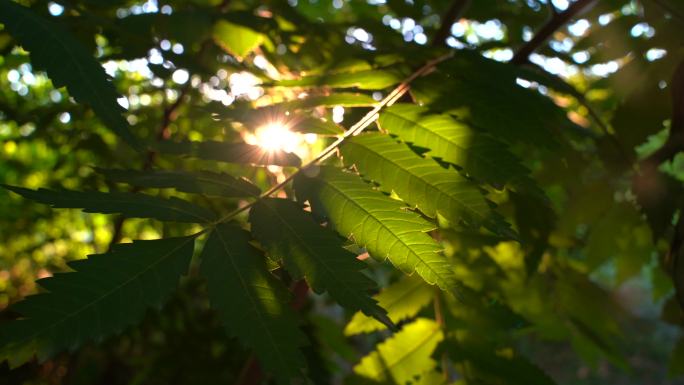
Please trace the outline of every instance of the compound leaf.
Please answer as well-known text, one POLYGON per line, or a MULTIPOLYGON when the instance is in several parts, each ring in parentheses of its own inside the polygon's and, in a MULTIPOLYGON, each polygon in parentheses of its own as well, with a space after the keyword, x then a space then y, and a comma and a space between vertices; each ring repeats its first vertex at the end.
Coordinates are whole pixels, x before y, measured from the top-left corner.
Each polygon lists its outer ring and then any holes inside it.
POLYGON ((308 199, 315 211, 326 215, 336 231, 347 237, 351 238, 359 245, 366 248, 372 256, 381 260, 388 258, 398 268, 408 274, 416 272, 428 283, 437 285, 444 290, 454 290, 457 286, 453 271, 446 257, 442 255, 440 246, 426 232, 433 230, 435 226, 407 208, 405 205, 374 190, 359 177, 334 167, 323 166, 318 169, 318 175, 314 178, 300 174, 295 181, 295 188, 298 198, 303 201, 308 199))

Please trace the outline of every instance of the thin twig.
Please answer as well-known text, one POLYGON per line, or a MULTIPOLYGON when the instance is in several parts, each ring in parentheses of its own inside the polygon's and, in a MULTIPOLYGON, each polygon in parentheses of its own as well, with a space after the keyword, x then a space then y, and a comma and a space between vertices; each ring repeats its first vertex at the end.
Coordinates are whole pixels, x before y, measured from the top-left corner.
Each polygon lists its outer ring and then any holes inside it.
POLYGON ((578 0, 570 5, 566 10, 561 13, 554 14, 545 25, 542 26, 530 40, 517 51, 511 61, 513 64, 521 64, 527 62, 530 55, 542 45, 555 32, 562 27, 571 19, 582 11, 595 0, 578 0))
POLYGON ((446 45, 446 38, 450 36, 451 26, 460 19, 460 17, 470 4, 471 0, 454 0, 441 18, 441 25, 435 34, 431 43, 434 46, 442 46, 446 45))

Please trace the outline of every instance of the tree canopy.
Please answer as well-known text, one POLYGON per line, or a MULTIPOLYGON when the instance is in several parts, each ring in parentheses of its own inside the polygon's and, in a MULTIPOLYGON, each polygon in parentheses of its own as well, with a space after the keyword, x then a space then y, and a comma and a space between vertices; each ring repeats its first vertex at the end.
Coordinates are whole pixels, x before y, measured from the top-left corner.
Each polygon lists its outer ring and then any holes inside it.
POLYGON ((274 384, 629 384, 684 383, 684 80, 684 4, 676 0, 267 0, 59 0, 0 0, 0 319, 0 384, 182 384, 189 383, 274 384))

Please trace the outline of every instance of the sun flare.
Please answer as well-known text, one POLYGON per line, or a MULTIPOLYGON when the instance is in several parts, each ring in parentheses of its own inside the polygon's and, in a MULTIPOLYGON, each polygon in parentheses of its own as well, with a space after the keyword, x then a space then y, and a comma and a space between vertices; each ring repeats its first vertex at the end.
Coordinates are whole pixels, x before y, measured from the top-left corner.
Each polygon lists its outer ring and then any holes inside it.
POLYGON ((280 122, 273 122, 258 128, 254 133, 256 144, 265 150, 270 151, 277 151, 294 152, 301 142, 301 138, 295 133, 289 130, 289 128, 284 124, 280 122))

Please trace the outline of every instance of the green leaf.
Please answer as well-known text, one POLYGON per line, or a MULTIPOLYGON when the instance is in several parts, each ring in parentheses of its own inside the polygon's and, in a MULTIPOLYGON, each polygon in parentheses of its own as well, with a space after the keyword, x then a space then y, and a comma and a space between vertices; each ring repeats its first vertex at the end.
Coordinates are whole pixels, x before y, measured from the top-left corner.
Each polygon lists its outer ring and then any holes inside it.
POLYGON ((215 24, 213 36, 216 43, 228 53, 239 58, 243 58, 256 49, 262 42, 265 36, 247 27, 231 23, 224 20, 220 20, 215 24))
POLYGON ((128 217, 139 218, 151 218, 163 221, 198 223, 210 222, 216 217, 211 211, 174 197, 167 199, 138 193, 120 192, 105 192, 91 191, 83 192, 67 190, 51 190, 42 188, 37 190, 26 189, 21 187, 2 185, 3 187, 24 197, 57 208, 81 208, 84 212, 99 213, 119 213, 128 217))
MULTIPOLYGON (((415 316, 418 312, 432 301, 435 293, 433 287, 426 285, 424 281, 415 277, 407 276, 384 289, 379 294, 374 297, 378 302, 379 306, 386 310, 389 317, 394 323, 398 323, 408 318, 415 316)), ((384 325, 358 311, 352 318, 345 328, 344 333, 348 336, 364 333, 368 333, 385 329, 384 325)))
POLYGON ((290 379, 300 376, 305 364, 305 360, 299 349, 306 343, 306 338, 299 328, 296 316, 289 304, 289 291, 267 269, 263 255, 255 248, 249 244, 250 240, 248 233, 230 224, 220 224, 212 231, 202 253, 201 272, 207 281, 210 301, 220 314, 228 331, 248 347, 253 350, 265 368, 274 372, 282 384, 290 384, 290 379))
POLYGON ((407 145, 398 143, 387 135, 376 133, 370 133, 353 137, 342 146, 341 151, 346 164, 356 166, 364 177, 377 181, 382 189, 388 192, 394 191, 404 201, 419 208, 423 213, 434 218, 438 213, 454 224, 463 223, 476 227, 483 225, 497 234, 511 238, 516 237, 506 222, 495 216, 489 205, 480 192, 477 186, 453 170, 444 169, 435 160, 423 158, 412 151, 407 145))
POLYGON ((673 350, 670 356, 668 374, 669 377, 676 377, 684 375, 684 337, 680 337, 675 345, 673 350))
POLYGON ((433 230, 435 226, 415 213, 407 210, 406 206, 374 190, 359 177, 331 166, 323 166, 316 170, 319 174, 314 178, 301 174, 295 179, 295 190, 300 201, 308 200, 316 212, 325 213, 335 230, 345 236, 353 239, 355 243, 366 248, 371 255, 381 260, 388 259, 398 268, 408 274, 416 272, 428 283, 437 285, 444 290, 456 290, 457 284, 450 263, 441 253, 441 248, 426 232, 433 230))
POLYGON ((344 134, 344 129, 332 121, 323 119, 299 115, 295 115, 288 119, 288 127, 290 130, 295 132, 310 133, 321 135, 327 135, 332 136, 344 134))
POLYGON ((354 373, 381 383, 404 384, 418 376, 430 372, 436 367, 436 363, 431 356, 437 345, 443 338, 443 333, 439 324, 429 319, 421 318, 405 326, 402 330, 378 345, 376 350, 367 355, 354 368, 354 373))
POLYGON ((275 151, 265 150, 258 146, 244 143, 227 143, 215 141, 206 141, 202 142, 190 141, 182 141, 178 142, 166 141, 161 141, 154 145, 155 149, 166 154, 194 157, 207 160, 236 163, 242 163, 258 165, 301 166, 301 161, 295 154, 286 152, 279 150, 275 151))
POLYGON ((273 257, 283 260, 287 269, 297 278, 305 277, 315 292, 327 291, 333 299, 341 305, 354 311, 359 310, 383 323, 389 327, 394 328, 392 321, 388 318, 385 310, 381 307, 368 295, 368 291, 375 288, 375 283, 360 271, 366 266, 357 259, 356 255, 343 248, 343 239, 333 232, 320 226, 309 213, 305 212, 299 204, 287 200, 271 198, 262 200, 251 209, 249 220, 252 226, 252 232, 273 257))
POLYGON ((194 237, 139 241, 115 245, 111 252, 68 263, 75 272, 59 274, 37 281, 48 293, 31 296, 12 307, 25 318, 3 324, 0 330, 0 360, 8 359, 12 367, 28 361, 35 353, 41 360, 62 350, 72 350, 89 341, 99 340, 139 321, 150 307, 160 307, 176 287, 181 276, 186 273, 193 253, 194 237))
POLYGON ((269 107, 276 107, 287 111, 301 109, 310 109, 316 107, 333 107, 337 106, 348 107, 367 107, 372 106, 378 103, 375 99, 365 94, 351 93, 335 93, 330 95, 319 95, 309 96, 302 99, 293 100, 273 105, 269 107))
POLYGON ((505 144, 486 134, 480 133, 473 129, 469 125, 446 114, 431 114, 427 108, 408 104, 398 104, 390 107, 381 113, 378 122, 379 126, 384 130, 396 135, 404 141, 429 149, 427 155, 452 163, 460 167, 472 178, 491 184, 499 188, 508 184, 517 190, 521 189, 543 196, 544 194, 529 176, 529 171, 521 164, 519 159, 509 151, 505 144))
POLYGON ((227 197, 252 197, 260 195, 260 189, 246 179, 234 177, 228 174, 205 171, 161 170, 153 170, 143 171, 116 169, 102 169, 96 168, 97 172, 101 173, 109 180, 147 188, 173 188, 177 191, 227 197))
POLYGON ((504 383, 514 385, 554 385, 555 383, 544 371, 521 355, 500 354, 483 346, 479 346, 472 342, 455 341, 449 338, 445 343, 445 347, 451 358, 457 362, 467 361, 472 365, 471 367, 473 378, 489 383, 492 381, 501 381, 504 383))
POLYGON ((524 88, 515 83, 517 71, 511 63, 500 63, 483 57, 477 53, 461 50, 454 58, 439 65, 438 70, 413 82, 411 92, 418 103, 435 111, 452 113, 476 127, 487 131, 496 137, 511 142, 517 142, 535 145, 539 148, 558 149, 560 139, 566 130, 578 130, 577 126, 567 119, 566 112, 547 97, 534 90, 524 88))
POLYGON ((134 148, 141 150, 142 146, 136 137, 130 132, 128 124, 122 115, 123 109, 117 102, 118 94, 102 66, 90 55, 80 42, 60 26, 36 14, 30 9, 8 0, 0 0, 0 23, 4 24, 6 29, 31 55, 31 60, 35 69, 45 70, 56 88, 66 86, 69 93, 76 101, 89 105, 106 126, 134 148))
POLYGON ((377 69, 379 70, 370 70, 351 72, 331 73, 327 74, 307 76, 297 79, 282 80, 276 83, 275 86, 290 87, 303 87, 324 86, 336 88, 347 88, 354 87, 367 90, 376 90, 386 88, 401 82, 402 78, 401 74, 397 71, 377 69))

